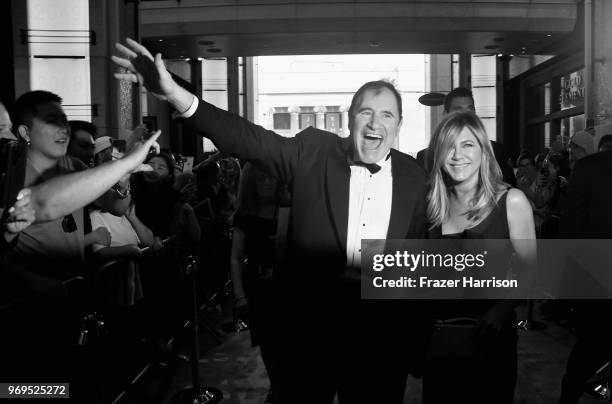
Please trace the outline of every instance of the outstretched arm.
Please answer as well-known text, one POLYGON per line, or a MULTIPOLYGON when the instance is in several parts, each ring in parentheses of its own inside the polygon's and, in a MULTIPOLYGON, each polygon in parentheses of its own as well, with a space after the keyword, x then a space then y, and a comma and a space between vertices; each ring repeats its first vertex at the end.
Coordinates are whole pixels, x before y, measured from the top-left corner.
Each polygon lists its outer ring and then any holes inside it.
POLYGON ((112 56, 112 60, 118 65, 126 69, 124 73, 115 73, 115 77, 119 79, 142 84, 159 99, 166 100, 180 113, 186 112, 194 102, 194 95, 177 84, 166 69, 160 53, 156 54, 155 59, 146 48, 130 38, 126 39, 127 46, 117 43, 116 47, 123 57, 112 56))
POLYGON ((125 45, 115 44, 121 56, 112 56, 113 61, 124 70, 115 74, 116 78, 142 84, 157 97, 170 103, 186 120, 185 122, 197 132, 212 140, 225 155, 236 156, 254 163, 283 182, 290 183, 303 147, 299 138, 289 139, 254 124, 236 115, 217 108, 199 99, 177 84, 165 67, 160 53, 153 56, 145 47, 128 38, 125 45))
POLYGON ((36 221, 47 221, 57 219, 85 206, 98 198, 107 191, 125 175, 134 171, 145 170, 141 165, 152 146, 159 150, 159 146, 156 141, 161 132, 158 132, 145 141, 141 140, 136 142, 128 154, 121 159, 103 164, 94 168, 74 173, 58 176, 42 183, 31 187, 31 195, 32 207, 36 213, 36 221))
POLYGON ((6 216, 4 216, 3 208, 0 208, 0 218, 3 220, 1 224, 3 239, 0 244, 4 243, 7 244, 13 242, 20 232, 25 229, 34 222, 35 216, 35 212, 31 205, 31 190, 26 188, 20 191, 17 197, 17 200, 9 209, 6 216))

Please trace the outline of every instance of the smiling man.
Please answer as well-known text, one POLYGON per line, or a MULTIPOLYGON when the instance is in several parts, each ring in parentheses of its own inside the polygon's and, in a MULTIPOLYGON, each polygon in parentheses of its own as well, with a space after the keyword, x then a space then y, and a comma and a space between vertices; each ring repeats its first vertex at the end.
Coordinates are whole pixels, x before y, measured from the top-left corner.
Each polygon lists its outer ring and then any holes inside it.
POLYGON ((133 82, 140 81, 159 98, 169 101, 195 131, 211 139, 222 152, 250 161, 283 182, 291 184, 293 195, 287 261, 278 275, 281 287, 278 298, 278 307, 291 307, 291 321, 286 321, 288 313, 278 313, 281 357, 280 403, 332 403, 337 392, 340 403, 371 402, 402 403, 407 374, 414 362, 410 349, 421 350, 417 325, 408 332, 408 321, 397 320, 408 314, 413 321, 419 310, 407 310, 401 301, 360 301, 360 279, 361 239, 418 238, 423 236, 425 215, 425 175, 414 159, 392 148, 402 123, 401 97, 393 85, 382 80, 365 83, 353 97, 349 114, 350 137, 344 139, 323 130, 309 127, 292 138, 286 138, 200 100, 176 84, 166 69, 159 53, 155 58, 138 43, 128 40, 127 46, 117 45, 123 57, 113 57, 114 62, 128 70, 115 76, 133 82))

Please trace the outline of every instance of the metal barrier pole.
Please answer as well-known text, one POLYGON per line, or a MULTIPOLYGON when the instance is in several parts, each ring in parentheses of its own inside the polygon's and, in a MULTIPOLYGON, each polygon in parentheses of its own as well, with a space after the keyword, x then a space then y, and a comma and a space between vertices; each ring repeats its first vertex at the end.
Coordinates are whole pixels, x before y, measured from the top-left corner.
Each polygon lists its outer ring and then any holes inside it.
POLYGON ((198 259, 194 256, 188 256, 184 274, 191 276, 192 292, 192 318, 191 322, 193 343, 190 359, 192 378, 192 386, 186 388, 173 396, 172 403, 181 404, 215 404, 220 402, 223 396, 221 391, 213 387, 200 386, 199 363, 199 353, 198 318, 199 308, 197 300, 197 292, 196 277, 198 265, 198 259))
POLYGON ((529 298, 528 305, 528 310, 527 319, 518 322, 517 327, 526 331, 533 330, 537 330, 546 328, 546 325, 544 323, 534 320, 533 319, 534 300, 529 298))

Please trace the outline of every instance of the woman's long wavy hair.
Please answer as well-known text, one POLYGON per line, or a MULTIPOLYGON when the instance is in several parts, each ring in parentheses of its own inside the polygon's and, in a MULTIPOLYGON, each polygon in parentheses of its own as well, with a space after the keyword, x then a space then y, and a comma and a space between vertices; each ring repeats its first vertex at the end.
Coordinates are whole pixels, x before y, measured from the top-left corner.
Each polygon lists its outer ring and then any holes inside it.
POLYGON ((454 145, 456 139, 464 129, 468 129, 475 137, 482 151, 481 164, 479 170, 479 179, 476 192, 471 202, 471 206, 466 213, 470 223, 469 227, 473 227, 480 223, 491 211, 495 206, 500 196, 508 189, 508 185, 504 183, 501 170, 495 158, 492 147, 481 120, 472 112, 455 112, 447 115, 435 130, 429 144, 428 165, 431 169, 429 177, 429 184, 427 214, 431 228, 442 225, 450 217, 450 196, 453 191, 453 182, 444 169, 445 162, 454 145))

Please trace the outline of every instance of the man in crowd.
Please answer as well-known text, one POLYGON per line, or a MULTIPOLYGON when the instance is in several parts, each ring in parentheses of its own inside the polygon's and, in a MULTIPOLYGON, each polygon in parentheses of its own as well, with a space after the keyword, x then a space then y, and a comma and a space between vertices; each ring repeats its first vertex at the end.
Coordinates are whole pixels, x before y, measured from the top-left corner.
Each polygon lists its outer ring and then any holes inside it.
POLYGON ((95 140, 97 136, 97 130, 96 126, 89 122, 78 120, 69 121, 70 127, 70 142, 68 150, 68 154, 84 163, 88 167, 92 167, 93 165, 94 150, 95 140))
POLYGON ((595 152, 595 148, 592 130, 587 128, 583 131, 578 132, 573 135, 570 140, 569 149, 569 154, 570 168, 572 169, 578 161, 584 157, 594 153, 595 152))
POLYGON ((12 122, 8 112, 4 104, 0 102, 0 139, 17 140, 15 136, 12 132, 12 122))
POLYGON ((606 134, 601 137, 598 143, 598 150, 599 152, 603 151, 612 150, 612 134, 606 134))
MULTIPOLYGON (((612 150, 585 155, 594 148, 590 133, 580 132, 571 139, 578 141, 572 152, 580 146, 583 150, 579 159, 574 161, 574 166, 569 182, 569 188, 565 203, 562 206, 562 213, 559 229, 559 239, 577 238, 582 239, 612 239, 612 233, 612 150)), ((576 313, 576 342, 569 356, 565 374, 563 378, 561 396, 559 404, 577 404, 586 387, 586 383, 602 365, 612 358, 612 324, 609 320, 609 315, 612 311, 611 300, 580 300, 572 302, 576 313)))
MULTIPOLYGON (((444 113, 447 114, 453 112, 476 112, 475 105, 472 91, 463 87, 457 87, 447 94, 444 100, 444 113)), ((508 159, 505 150, 501 144, 495 141, 491 141, 495 157, 501 169, 504 180, 510 185, 514 186, 516 182, 516 178, 512 169, 508 164, 508 159)), ((428 147, 417 152, 417 160, 428 172, 428 161, 427 163, 428 147)))
POLYGON ((344 139, 319 129, 309 128, 288 139, 206 103, 176 84, 167 71, 159 53, 155 58, 141 45, 128 39, 128 47, 116 44, 123 57, 113 57, 114 62, 128 70, 115 76, 134 82, 140 81, 155 95, 168 101, 185 119, 185 123, 212 140, 223 153, 250 161, 283 182, 291 184, 293 200, 287 264, 280 275, 281 289, 278 306, 291 306, 290 318, 284 313, 283 328, 278 330, 282 353, 280 403, 332 403, 336 392, 341 403, 368 402, 401 403, 409 370, 415 363, 410 350, 422 350, 418 322, 418 310, 406 308, 402 301, 360 301, 360 285, 361 239, 420 238, 424 231, 425 209, 425 174, 412 158, 391 148, 395 141, 402 121, 401 97, 393 85, 383 81, 365 83, 354 95, 349 112, 350 137, 344 139))

